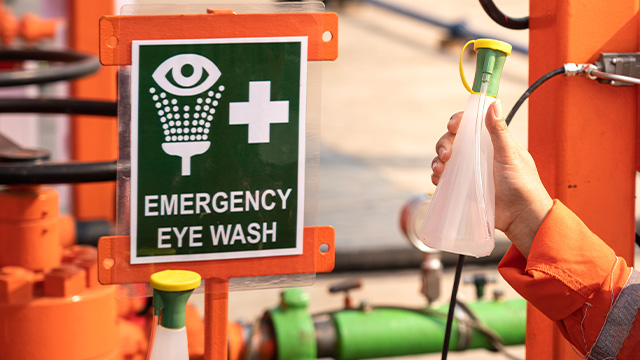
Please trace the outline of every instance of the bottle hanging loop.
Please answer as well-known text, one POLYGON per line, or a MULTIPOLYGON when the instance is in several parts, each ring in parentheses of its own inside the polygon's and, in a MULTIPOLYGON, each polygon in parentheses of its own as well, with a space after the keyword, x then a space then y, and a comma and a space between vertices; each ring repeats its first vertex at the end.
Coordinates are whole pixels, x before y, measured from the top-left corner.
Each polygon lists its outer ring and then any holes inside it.
POLYGON ((463 47, 461 53, 459 64, 459 71, 461 80, 465 88, 469 93, 473 94, 477 94, 479 93, 473 91, 473 90, 469 85, 464 74, 463 64, 464 52, 467 47, 471 44, 476 42, 476 40, 469 40, 463 47))

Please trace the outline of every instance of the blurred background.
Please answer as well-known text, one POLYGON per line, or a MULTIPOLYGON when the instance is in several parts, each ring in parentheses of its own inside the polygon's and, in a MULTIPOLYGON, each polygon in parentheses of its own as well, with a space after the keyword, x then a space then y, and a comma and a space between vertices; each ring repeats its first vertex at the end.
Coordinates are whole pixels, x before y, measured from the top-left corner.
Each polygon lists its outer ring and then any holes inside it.
MULTIPOLYGON (((489 37, 509 42, 521 51, 514 51, 505 64, 499 94, 507 113, 528 86, 528 30, 508 30, 494 23, 475 0, 388 0, 382 2, 363 0, 333 0, 326 3, 326 10, 339 13, 339 58, 321 65, 321 117, 320 160, 317 201, 318 225, 332 225, 335 229, 336 270, 330 274, 318 274, 315 284, 305 289, 310 295, 309 312, 316 312, 342 308, 345 295, 328 293, 329 286, 351 279, 361 279, 361 288, 350 293, 355 304, 390 304, 415 307, 427 305, 421 290, 421 266, 424 256, 408 242, 400 227, 400 217, 403 207, 413 199, 433 192, 430 164, 435 154, 434 144, 446 130, 446 125, 451 115, 464 107, 468 94, 461 84, 458 65, 461 51, 467 37, 489 37)), ((0 115, 0 132, 26 147, 43 147, 52 151, 52 160, 66 161, 72 158, 68 143, 70 124, 64 115, 0 115)), ((229 299, 229 319, 253 321, 261 316, 265 310, 278 304, 280 289, 231 292, 229 299)), ((487 286, 487 294, 497 292, 508 298, 517 296, 496 272, 496 265, 510 244, 503 234, 497 234, 496 248, 490 257, 477 260, 469 258, 464 275, 484 274, 494 281, 487 286)), ((62 0, 14 0, 4 2, 19 16, 28 11, 47 17, 64 17, 67 10, 62 0)), ((0 90, 0 97, 32 96, 36 94, 65 94, 69 88, 64 84, 0 90)), ((438 303, 448 303, 455 256, 444 254, 443 261, 445 266, 438 303)), ((520 144, 527 146, 527 102, 514 118, 510 129, 520 144)), ((509 0, 495 0, 496 5, 505 13, 514 17, 528 16, 528 2, 509 0)), ((491 359, 501 357, 484 349, 450 354, 451 359, 491 359)), ((73 209, 69 185, 58 185, 63 213, 73 209)), ((67 46, 64 24, 55 37, 43 45, 54 48, 67 46)), ((476 291, 472 285, 461 285, 461 299, 474 300, 476 291)), ((475 63, 472 50, 464 59, 467 77, 471 78, 475 63)), ((119 1, 117 8, 125 4, 172 3, 176 1, 119 1)), ((524 346, 515 346, 508 350, 520 358, 524 358, 524 346)), ((402 359, 437 359, 441 355, 433 354, 402 359)), ((194 295, 193 302, 203 309, 202 295, 194 295)))

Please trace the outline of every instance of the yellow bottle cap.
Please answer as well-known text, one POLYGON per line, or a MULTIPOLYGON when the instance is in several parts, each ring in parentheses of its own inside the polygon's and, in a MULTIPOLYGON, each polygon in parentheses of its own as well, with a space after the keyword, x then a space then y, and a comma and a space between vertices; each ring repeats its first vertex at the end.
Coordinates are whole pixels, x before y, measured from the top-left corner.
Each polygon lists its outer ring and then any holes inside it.
POLYGON ((155 273, 151 275, 150 284, 153 289, 164 291, 173 292, 192 290, 200 286, 201 280, 201 276, 196 272, 184 270, 166 270, 155 273))
POLYGON ((477 39, 474 43, 474 50, 478 50, 480 48, 487 48, 497 50, 503 52, 507 55, 510 55, 512 50, 512 46, 508 43, 493 39, 477 39))
MULTIPOLYGON (((467 82, 466 78, 464 74, 463 65, 464 51, 470 44, 474 43, 474 50, 477 51, 482 48, 494 50, 502 52, 509 56, 512 50, 512 46, 505 42, 493 39, 477 39, 468 41, 463 47, 460 58, 459 65, 459 71, 462 82, 464 86, 470 93, 475 94, 479 94, 479 92, 473 90, 471 86, 467 82)), ((496 95, 487 94, 490 96, 495 97, 496 95)), ((497 94, 497 86, 495 89, 497 94)))

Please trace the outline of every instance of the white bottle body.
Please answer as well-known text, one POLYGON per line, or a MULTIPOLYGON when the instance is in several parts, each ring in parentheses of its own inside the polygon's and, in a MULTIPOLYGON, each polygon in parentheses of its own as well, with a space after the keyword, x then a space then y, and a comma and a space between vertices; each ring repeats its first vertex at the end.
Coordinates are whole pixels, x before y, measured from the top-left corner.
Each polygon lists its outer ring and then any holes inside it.
POLYGON ((453 145, 452 154, 438 185, 420 233, 422 241, 431 248, 449 252, 478 257, 488 256, 494 248, 495 240, 495 188, 493 174, 493 146, 485 124, 485 118, 489 105, 495 101, 494 97, 471 94, 467 102, 462 120, 453 145))
POLYGON ((151 353, 148 360, 189 360, 189 355, 188 348, 186 327, 182 327, 181 329, 172 329, 166 328, 161 325, 157 325, 155 331, 151 353))

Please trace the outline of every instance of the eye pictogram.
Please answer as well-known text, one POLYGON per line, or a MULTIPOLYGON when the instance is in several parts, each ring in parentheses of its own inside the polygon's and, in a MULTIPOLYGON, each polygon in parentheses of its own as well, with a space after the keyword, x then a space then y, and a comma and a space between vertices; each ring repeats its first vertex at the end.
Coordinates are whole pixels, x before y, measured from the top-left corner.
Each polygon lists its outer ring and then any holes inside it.
POLYGON ((169 58, 159 65, 152 75, 153 78, 162 89, 172 94, 180 96, 189 96, 198 94, 203 92, 210 88, 219 78, 221 73, 217 66, 211 61, 203 56, 195 54, 181 54, 169 58), (179 86, 172 84, 167 77, 170 71, 174 82, 179 86), (203 81, 203 74, 207 77, 203 81), (185 75, 189 70, 191 74, 185 75))

